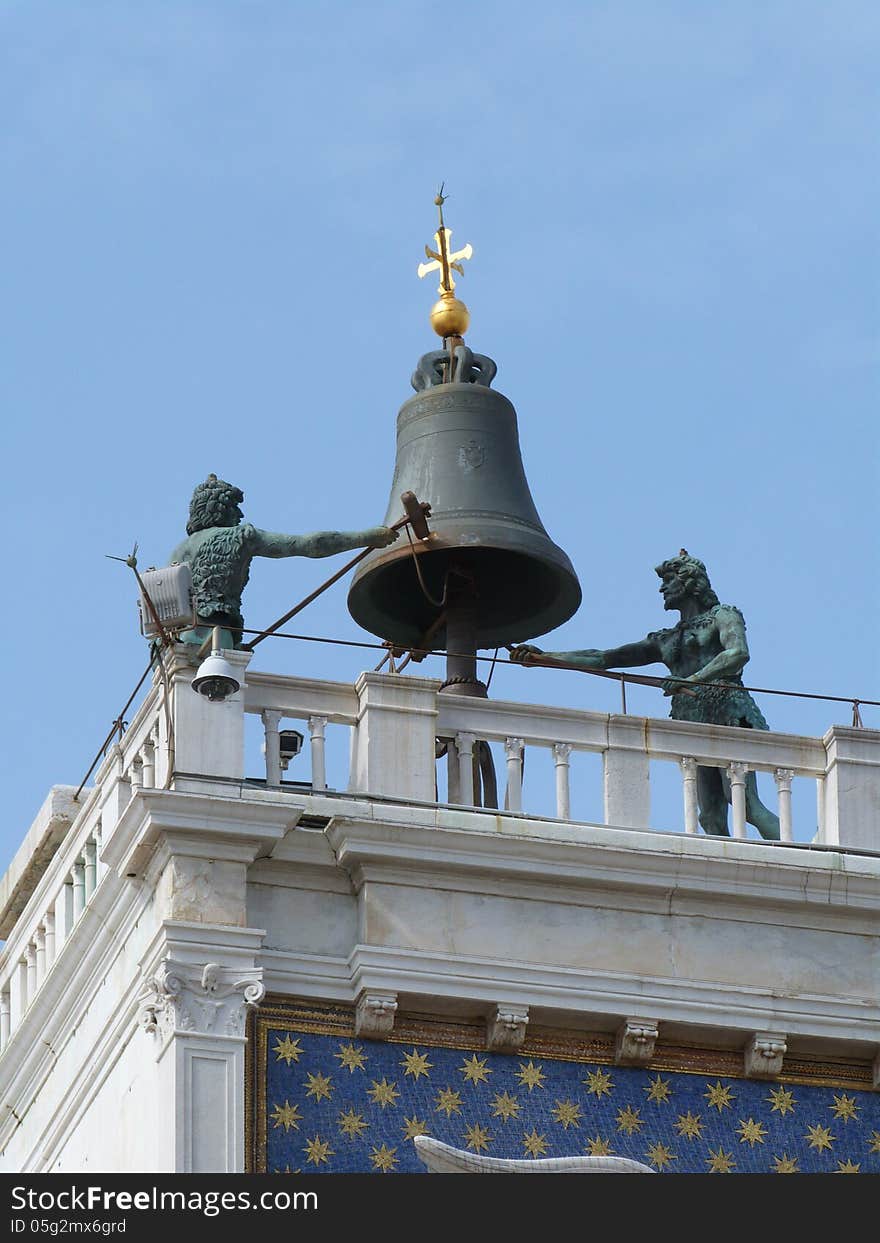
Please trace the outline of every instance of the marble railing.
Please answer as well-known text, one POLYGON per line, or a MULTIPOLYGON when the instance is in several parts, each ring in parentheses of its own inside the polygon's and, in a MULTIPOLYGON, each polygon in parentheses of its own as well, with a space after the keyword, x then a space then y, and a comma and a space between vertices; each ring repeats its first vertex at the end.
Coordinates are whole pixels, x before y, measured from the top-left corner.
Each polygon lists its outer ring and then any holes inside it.
POLYGON ((101 824, 100 791, 97 786, 88 796, 75 823, 49 865, 21 916, 14 926, 0 958, 0 1052, 4 1049, 81 920, 102 878, 105 869, 101 860, 101 824))
POLYGON ((107 870, 101 856, 104 837, 111 832, 135 789, 155 786, 165 779, 168 769, 168 731, 163 722, 165 702, 161 681, 149 690, 126 732, 110 744, 97 770, 94 785, 79 792, 79 809, 71 826, 41 877, 10 933, 0 957, 0 1053, 4 1048, 60 958, 66 944, 78 931, 107 870))
POLYGON ((817 783, 817 805, 821 811, 821 797, 826 768, 826 750, 821 739, 711 726, 668 720, 439 696, 438 736, 446 741, 453 758, 448 788, 456 803, 475 805, 474 750, 477 739, 502 744, 507 780, 502 806, 510 812, 539 811, 526 803, 524 783, 526 753, 538 749, 551 753, 555 774, 554 806, 539 810, 566 821, 572 816, 571 759, 578 752, 599 754, 602 761, 604 823, 609 826, 645 829, 654 827, 651 811, 651 763, 671 760, 679 765, 681 776, 681 828, 692 835, 698 832, 697 767, 717 768, 729 779, 732 801, 732 833, 735 838, 746 838, 746 777, 749 772, 770 772, 776 784, 781 840, 793 841, 791 790, 794 777, 806 777, 817 783))
POLYGON ((283 721, 305 721, 311 740, 313 789, 326 788, 325 733, 328 724, 351 729, 351 768, 333 783, 335 788, 361 794, 474 808, 481 803, 478 742, 488 742, 502 762, 497 803, 505 812, 572 820, 572 759, 579 753, 592 753, 602 761, 602 823, 615 828, 658 828, 651 811, 652 772, 657 761, 676 764, 680 781, 679 812, 664 817, 663 830, 698 834, 697 769, 703 767, 719 769, 730 784, 732 837, 759 836, 746 823, 746 783, 749 772, 770 774, 776 797, 766 800, 778 814, 782 842, 813 840, 821 844, 880 850, 880 829, 872 812, 872 800, 880 796, 880 731, 835 726, 821 738, 464 697, 440 692, 438 682, 398 675, 364 674, 354 685, 258 675, 248 677, 245 709, 260 715, 265 729, 266 783, 278 785, 277 732, 283 721), (791 785, 799 780, 813 784, 808 823, 794 824, 791 785), (549 754, 556 777, 552 789, 538 779, 525 757, 536 750, 549 754), (444 751, 445 772, 438 773, 433 758, 444 751))

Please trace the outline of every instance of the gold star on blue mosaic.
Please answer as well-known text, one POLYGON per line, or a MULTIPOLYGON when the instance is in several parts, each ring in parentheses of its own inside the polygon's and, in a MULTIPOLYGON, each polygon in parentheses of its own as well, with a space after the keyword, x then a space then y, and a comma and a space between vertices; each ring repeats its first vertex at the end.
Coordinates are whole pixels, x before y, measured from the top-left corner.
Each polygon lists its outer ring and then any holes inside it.
POLYGON ((392 1172, 397 1163, 396 1148, 389 1148, 384 1142, 380 1147, 374 1147, 371 1151, 370 1159, 374 1168, 384 1173, 392 1172))
POLYGON ((532 1131, 528 1133, 524 1133, 523 1140, 523 1146, 526 1153, 533 1158, 537 1158, 543 1156, 547 1150, 547 1144, 545 1136, 538 1134, 536 1128, 533 1127, 532 1131))
POLYGON ((405 1068, 405 1076, 411 1076, 417 1080, 422 1076, 429 1078, 429 1072, 433 1067, 426 1054, 419 1053, 415 1047, 412 1052, 404 1055, 403 1059, 399 1064, 405 1068))
POLYGON ((649 1162, 661 1170, 670 1165, 671 1161, 676 1159, 676 1155, 668 1148, 663 1143, 658 1141, 652 1145, 647 1150, 646 1155, 649 1162))
POLYGON ((338 1119, 338 1124, 341 1131, 350 1139, 360 1138, 369 1125, 362 1115, 358 1113, 352 1108, 345 1112, 340 1112, 338 1119))
POLYGON ((251 1123, 257 1164, 267 1172, 298 1168, 313 1173, 423 1173, 414 1139, 424 1134, 480 1157, 522 1158, 615 1155, 649 1164, 657 1173, 880 1173, 880 1095, 867 1086, 866 1066, 852 1071, 805 1060, 796 1064, 797 1083, 759 1080, 729 1074, 730 1056, 699 1049, 678 1069, 616 1065, 579 1058, 604 1057, 605 1044, 580 1042, 570 1033, 527 1054, 488 1052, 473 1043, 474 1029, 468 1025, 407 1015, 398 1041, 359 1040, 338 1007, 309 1004, 282 1018, 283 1007, 256 1019, 251 1123), (327 1009, 326 1031, 318 1030, 321 1009, 327 1009))
POLYGON ((330 1099, 333 1091, 331 1079, 319 1072, 307 1074, 307 1082, 306 1095, 318 1101, 324 1098, 330 1099))
POLYGON ((303 1150, 307 1156, 307 1164, 312 1163, 317 1166, 329 1163, 329 1158, 335 1154, 330 1146, 329 1141, 324 1141, 317 1134, 313 1139, 309 1140, 303 1150))
POLYGON ((521 1107, 516 1098, 505 1092, 496 1094, 491 1103, 492 1107, 492 1116, 499 1117, 505 1122, 519 1115, 521 1107))
POLYGON ((460 1073, 464 1075, 466 1081, 475 1084, 483 1082, 487 1082, 491 1071, 487 1064, 486 1060, 478 1058, 474 1053, 470 1059, 465 1059, 459 1069, 460 1073))
POLYGON ((299 1106, 290 1104, 286 1099, 283 1106, 275 1105, 271 1117, 275 1127, 283 1127, 285 1132, 291 1129, 298 1130, 302 1115, 299 1106))
POLYGON ((534 1087, 542 1088, 545 1075, 540 1064, 536 1067, 530 1058, 528 1065, 520 1063, 520 1070, 517 1076, 521 1085, 527 1086, 530 1093, 534 1087))
POLYGON ((478 1124, 474 1124, 466 1129, 465 1133, 466 1147, 478 1153, 487 1150, 489 1145, 492 1141, 492 1137, 489 1132, 478 1124))
POLYGON ((428 1135, 430 1132, 426 1120, 420 1119, 414 1114, 411 1118, 404 1117, 404 1125, 403 1131, 405 1140, 411 1140, 420 1135, 428 1135))
POLYGON ((600 1069, 588 1073, 583 1082, 586 1084, 589 1093, 595 1095, 599 1100, 605 1095, 611 1096, 612 1086, 613 1086, 611 1076, 600 1069))
POLYGON ((675 1125, 675 1129, 679 1135, 687 1138, 691 1140, 701 1138, 703 1125, 700 1115, 695 1115, 689 1110, 685 1115, 679 1115, 675 1125))
POLYGON ((707 1160, 710 1173, 730 1173, 736 1166, 731 1153, 726 1152, 720 1144, 717 1150, 708 1149, 710 1154, 707 1160))
POLYGON ((579 1105, 569 1100, 563 1101, 557 1101, 552 1111, 554 1120, 567 1130, 571 1126, 577 1127, 582 1116, 582 1111, 579 1105))
POLYGON ((664 1103, 668 1101, 671 1095, 671 1086, 668 1080, 663 1080, 658 1072, 654 1080, 649 1081, 644 1089, 650 1102, 664 1103))
POLYGON ((628 1105, 623 1108, 618 1110, 616 1121, 618 1129, 628 1135, 638 1132, 644 1125, 644 1121, 640 1116, 640 1110, 628 1105))
POLYGON ((851 1120, 856 1120, 858 1113, 858 1108, 855 1098, 843 1094, 833 1096, 834 1104, 830 1107, 835 1118, 847 1122, 851 1120))
POLYGON ((355 1046, 351 1041, 346 1045, 340 1045, 339 1051, 333 1056, 339 1060, 342 1068, 346 1068, 353 1074, 355 1069, 365 1070, 366 1057, 361 1046, 355 1046))
POLYGON ((286 1034, 283 1039, 279 1037, 273 1051, 276 1056, 276 1060, 284 1060, 288 1066, 293 1062, 297 1062, 302 1054, 302 1050, 299 1039, 292 1039, 286 1034))
POLYGON ((809 1147, 818 1151, 826 1149, 830 1150, 836 1137, 832 1135, 829 1128, 824 1127, 819 1124, 812 1126, 808 1126, 807 1133, 804 1138, 808 1140, 809 1147))
POLYGON ((794 1093, 784 1087, 781 1086, 770 1090, 770 1094, 766 1099, 771 1105, 771 1112, 779 1112, 783 1118, 786 1114, 794 1112, 795 1107, 795 1103, 794 1093))
POLYGON ((375 1104, 379 1104, 384 1109, 386 1106, 395 1104, 398 1096, 400 1095, 395 1082, 388 1083, 387 1078, 383 1076, 381 1083, 373 1080, 371 1088, 367 1089, 367 1093, 375 1104))
POLYGON ((448 1118, 453 1113, 461 1113, 461 1093, 448 1087, 439 1091, 436 1098, 435 1112, 444 1112, 448 1118))
POLYGON ((751 1118, 740 1121, 737 1128, 737 1132, 741 1143, 748 1143, 751 1147, 756 1143, 763 1143, 766 1135, 766 1130, 763 1124, 751 1118))
POLYGON ((733 1100, 734 1094, 731 1087, 723 1085, 720 1080, 714 1085, 708 1085, 705 1096, 708 1101, 710 1108, 715 1108, 720 1112, 725 1108, 730 1108, 733 1100))

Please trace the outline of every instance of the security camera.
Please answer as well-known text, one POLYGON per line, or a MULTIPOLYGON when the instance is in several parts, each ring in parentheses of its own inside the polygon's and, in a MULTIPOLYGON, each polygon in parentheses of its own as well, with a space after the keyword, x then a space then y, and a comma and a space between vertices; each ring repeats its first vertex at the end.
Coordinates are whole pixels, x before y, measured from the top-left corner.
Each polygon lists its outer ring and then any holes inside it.
MULTIPOLYGON (((303 734, 299 730, 290 729, 278 731, 279 756, 281 772, 286 772, 290 761, 301 752, 304 740, 303 734)), ((262 754, 266 755, 266 745, 265 740, 261 747, 262 754)))
POLYGON ((302 749, 304 737, 300 731, 294 730, 279 730, 280 756, 282 770, 286 771, 289 761, 297 756, 302 749))
POLYGON ((192 683, 193 690, 213 701, 224 701, 240 689, 241 684, 236 675, 236 671, 223 655, 217 628, 215 627, 211 655, 203 661, 192 683))

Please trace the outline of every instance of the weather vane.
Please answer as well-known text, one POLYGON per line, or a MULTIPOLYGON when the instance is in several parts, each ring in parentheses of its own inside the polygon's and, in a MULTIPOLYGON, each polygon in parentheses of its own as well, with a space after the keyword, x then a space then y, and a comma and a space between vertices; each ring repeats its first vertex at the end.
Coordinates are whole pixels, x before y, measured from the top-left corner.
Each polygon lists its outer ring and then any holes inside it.
POLYGON ((436 251, 426 244, 425 252, 429 262, 419 264, 418 275, 420 279, 432 271, 440 271, 439 300, 432 309, 430 319, 435 332, 443 338, 462 337, 469 324, 469 313, 465 304, 454 295, 455 283, 452 276, 453 270, 463 277, 464 271, 460 261, 471 259, 473 252, 472 246, 468 243, 459 251, 451 252, 451 230, 444 224, 443 205, 447 198, 443 192, 445 183, 442 184, 434 200, 439 212, 439 227, 435 235, 436 251))

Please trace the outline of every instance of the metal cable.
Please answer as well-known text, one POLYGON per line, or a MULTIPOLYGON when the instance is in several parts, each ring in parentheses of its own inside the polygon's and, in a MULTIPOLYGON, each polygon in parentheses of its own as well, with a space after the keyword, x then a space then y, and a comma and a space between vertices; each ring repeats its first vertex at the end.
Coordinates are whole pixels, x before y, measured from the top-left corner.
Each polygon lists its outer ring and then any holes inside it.
MULTIPOLYGON (((736 687, 754 693, 845 703, 852 705, 880 706, 880 702, 858 697, 745 686, 736 687)), ((332 638, 327 636, 304 635, 275 631, 271 637, 373 650, 385 650, 385 644, 332 638)), ((633 674, 617 671, 577 668, 576 671, 619 681, 660 688, 666 682, 677 680, 670 676, 664 678, 633 674)), ((450 652, 443 649, 433 649, 426 651, 425 656, 473 658, 473 653, 450 652)), ((730 690, 733 684, 721 682, 701 682, 694 685, 730 690)), ((491 663, 495 661, 496 657, 476 655, 476 660, 491 663)), ((534 667, 573 669, 572 665, 548 665, 534 667)), ((499 663, 521 667, 520 663, 502 659, 499 663)), ((257 634, 262 632, 245 628, 243 634, 257 634)))
POLYGON ((153 652, 147 666, 125 704, 113 722, 111 728, 77 790, 72 801, 77 802, 86 783, 100 760, 104 755, 109 744, 115 733, 124 731, 125 725, 124 717, 151 670, 153 666, 153 652))

